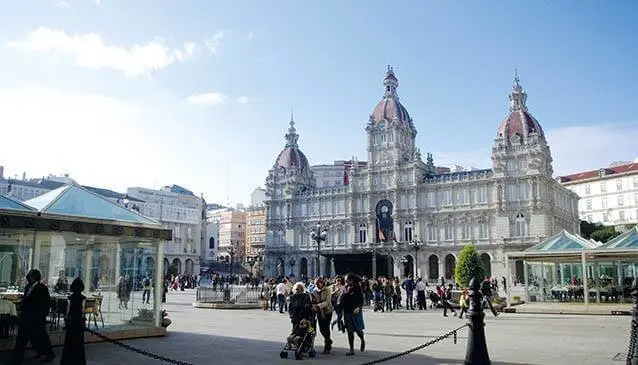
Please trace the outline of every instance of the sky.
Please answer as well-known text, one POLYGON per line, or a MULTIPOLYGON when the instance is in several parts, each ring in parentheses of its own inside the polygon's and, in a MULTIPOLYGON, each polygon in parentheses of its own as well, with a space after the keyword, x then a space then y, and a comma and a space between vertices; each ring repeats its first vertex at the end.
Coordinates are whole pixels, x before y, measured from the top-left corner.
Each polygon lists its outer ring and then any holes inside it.
POLYGON ((248 204, 250 191, 262 185, 282 148, 292 110, 300 138, 298 143, 312 165, 353 157, 366 160, 365 123, 383 94, 382 81, 387 65, 392 65, 399 80, 398 94, 414 119, 420 151, 433 154, 435 164, 491 168, 490 151, 498 126, 507 114, 507 100, 516 68, 528 97, 529 110, 543 126, 551 148, 555 174, 560 175, 607 166, 610 162, 638 158, 638 121, 638 1, 561 0, 403 1, 391 4, 379 1, 211 0, 0 0, 0 165, 5 165, 5 176, 32 177, 68 174, 82 184, 123 191, 132 186, 155 188, 176 183, 204 196, 208 202, 248 204))

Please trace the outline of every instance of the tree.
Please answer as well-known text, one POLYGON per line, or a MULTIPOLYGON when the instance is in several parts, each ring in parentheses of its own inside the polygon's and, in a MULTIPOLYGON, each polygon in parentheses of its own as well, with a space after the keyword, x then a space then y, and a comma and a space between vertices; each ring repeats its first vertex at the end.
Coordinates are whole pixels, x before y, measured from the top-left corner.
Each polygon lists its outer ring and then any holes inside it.
POLYGON ((591 233, 591 239, 593 239, 602 243, 605 243, 621 234, 619 233, 621 232, 617 232, 613 226, 604 226, 604 227, 591 233))
POLYGON ((485 278, 485 269, 475 248, 473 245, 466 245, 460 250, 458 261, 455 270, 455 279, 458 285, 463 288, 468 288, 471 278, 475 278, 480 282, 485 278))
POLYGON ((592 233, 604 227, 601 224, 591 223, 587 221, 581 219, 580 224, 580 232, 581 236, 587 239, 590 239, 592 233))

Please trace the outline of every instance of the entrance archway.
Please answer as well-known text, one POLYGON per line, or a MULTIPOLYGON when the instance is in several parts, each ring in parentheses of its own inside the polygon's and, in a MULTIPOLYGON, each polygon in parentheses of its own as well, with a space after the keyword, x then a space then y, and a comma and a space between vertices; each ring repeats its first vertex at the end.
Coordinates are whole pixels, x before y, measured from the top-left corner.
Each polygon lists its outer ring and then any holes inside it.
POLYGON ((190 275, 194 274, 193 273, 193 262, 191 259, 187 259, 185 262, 185 274, 190 275))
POLYGON ((163 263, 163 272, 165 276, 168 275, 168 271, 170 266, 170 263, 168 258, 164 258, 163 263))
POLYGON ((176 269, 176 271, 178 275, 182 273, 182 264, 180 259, 179 258, 175 258, 172 263, 172 264, 176 269))
POLYGON ((453 279, 455 270, 456 260, 455 256, 452 254, 448 254, 445 259, 445 280, 449 280, 453 279))
POLYGON ((482 253, 480 256, 481 261, 484 269, 485 271, 485 275, 491 277, 491 258, 489 254, 487 253, 482 253))
POLYGON ((151 257, 147 257, 145 261, 145 268, 143 273, 146 275, 153 276, 154 274, 154 270, 155 262, 153 258, 151 257))
POLYGON ((523 277, 525 276, 524 271, 524 261, 520 260, 515 261, 515 275, 516 275, 514 279, 515 283, 522 282, 524 282, 525 278, 523 277))
POLYGON ((304 257, 303 256, 300 260, 300 266, 299 268, 300 272, 299 272, 301 277, 303 278, 307 278, 308 276, 308 259, 304 257))
POLYGON ((403 266, 402 273, 405 277, 410 277, 410 276, 414 277, 414 260, 412 256, 411 255, 407 255, 402 258, 402 262, 403 266))
POLYGON ((430 255, 428 260, 429 266, 429 279, 438 281, 440 275, 439 274, 439 258, 437 255, 433 254, 431 255, 430 255))

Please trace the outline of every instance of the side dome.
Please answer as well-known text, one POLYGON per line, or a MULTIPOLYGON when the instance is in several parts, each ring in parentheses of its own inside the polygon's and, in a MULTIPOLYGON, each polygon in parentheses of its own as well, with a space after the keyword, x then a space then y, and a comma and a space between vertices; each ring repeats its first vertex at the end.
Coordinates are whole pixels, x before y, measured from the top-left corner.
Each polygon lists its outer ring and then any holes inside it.
POLYGON ((291 147, 287 147, 281 151, 276 160, 275 166, 279 168, 290 169, 308 169, 309 165, 308 161, 306 157, 300 149, 291 147))
POLYGON ((385 90, 382 100, 377 104, 372 113, 371 118, 377 123, 385 121, 396 121, 403 123, 411 124, 412 120, 406 108, 401 104, 397 93, 398 81, 393 71, 392 67, 388 66, 383 82, 385 90))
POLYGON ((300 149, 299 150, 298 141, 299 136, 296 132, 295 124, 291 117, 290 125, 288 132, 285 136, 286 142, 285 148, 279 154, 275 163, 275 168, 309 170, 309 166, 308 159, 300 149))
POLYGON ((526 105, 527 94, 523 90, 519 81, 518 75, 516 75, 512 91, 509 95, 510 106, 508 115, 501 123, 497 132, 497 138, 507 140, 513 139, 526 141, 528 136, 534 135, 544 139, 544 132, 540 124, 529 112, 526 105))

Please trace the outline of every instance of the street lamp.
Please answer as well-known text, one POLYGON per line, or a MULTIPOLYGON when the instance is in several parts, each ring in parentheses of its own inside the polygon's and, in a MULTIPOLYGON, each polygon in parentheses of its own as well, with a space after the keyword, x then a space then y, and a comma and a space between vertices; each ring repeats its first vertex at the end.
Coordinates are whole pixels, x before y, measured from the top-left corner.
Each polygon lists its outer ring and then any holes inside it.
POLYGON ((228 252, 230 256, 230 278, 232 283, 233 277, 233 263, 234 263, 233 259, 236 252, 236 251, 235 247, 231 245, 228 250, 228 252))
POLYGON ((327 236, 327 228, 322 228, 321 223, 318 222, 315 229, 312 230, 310 234, 311 239, 315 242, 316 246, 317 253, 316 272, 315 276, 318 277, 320 276, 320 246, 321 242, 326 240, 327 236))
POLYGON ((294 258, 290 258, 289 262, 290 270, 290 275, 291 277, 294 276, 293 269, 296 263, 296 260, 294 258))
POLYGON ((247 256, 246 258, 246 262, 247 262, 251 269, 251 274, 253 274, 254 276, 253 269, 254 266, 257 262, 261 262, 262 260, 262 252, 263 251, 259 250, 256 255, 247 256))
POLYGON ((407 244, 411 247, 410 248, 414 250, 414 279, 416 279, 418 267, 418 251, 423 247, 424 243, 423 241, 419 240, 418 241, 417 235, 414 235, 414 240, 411 241, 407 244))

